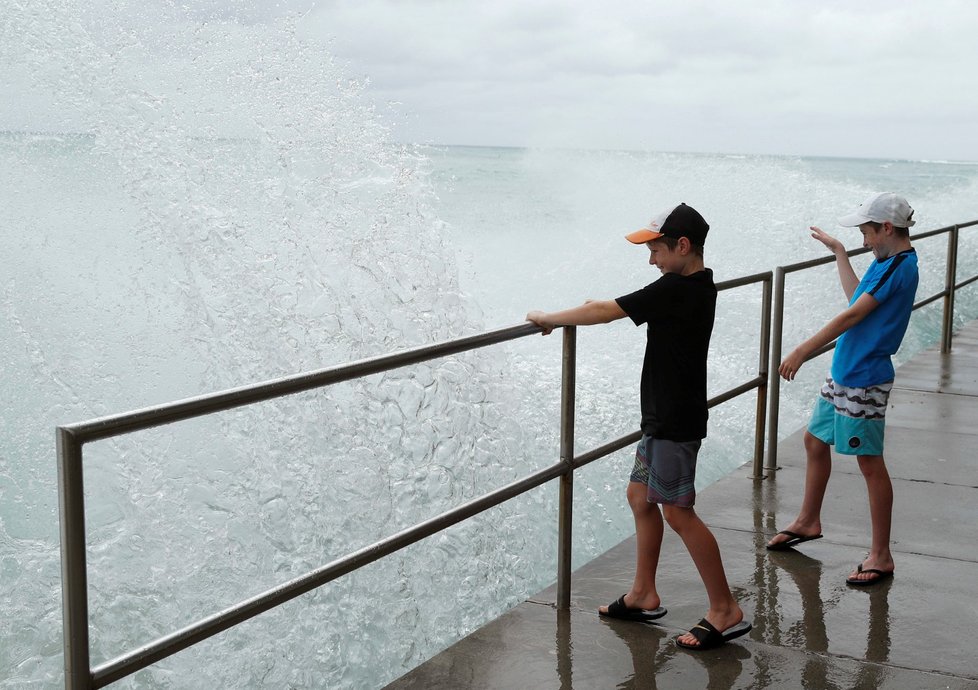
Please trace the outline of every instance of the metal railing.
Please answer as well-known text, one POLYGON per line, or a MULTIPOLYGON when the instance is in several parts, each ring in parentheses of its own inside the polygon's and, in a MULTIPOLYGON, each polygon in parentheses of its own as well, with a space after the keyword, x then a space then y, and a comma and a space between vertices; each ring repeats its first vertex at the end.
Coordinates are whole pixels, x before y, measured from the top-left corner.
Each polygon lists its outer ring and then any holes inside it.
MULTIPOLYGON (((573 471, 636 442, 642 436, 639 430, 575 457, 574 452, 574 418, 576 379, 576 327, 563 328, 559 461, 521 479, 368 546, 98 666, 91 668, 90 651, 83 464, 83 444, 252 404, 539 333, 539 327, 526 323, 472 336, 179 401, 60 427, 56 429, 62 562, 65 687, 72 690, 103 687, 190 646, 401 549, 555 479, 559 479, 557 572, 558 608, 569 609, 570 594, 573 471)), ((757 376, 708 400, 710 408, 757 389, 753 466, 756 475, 760 476, 765 433, 772 298, 772 271, 716 284, 719 292, 761 282, 762 287, 757 376)))
MULTIPOLYGON (((776 472, 780 397, 780 380, 778 369, 782 356, 782 342, 784 314, 785 276, 789 274, 834 262, 835 256, 829 256, 779 267, 775 271, 774 302, 770 353, 769 386, 770 404, 768 410, 768 448, 764 465, 765 473, 776 472)), ((912 310, 917 310, 939 299, 944 299, 941 335, 941 353, 950 353, 952 337, 955 291, 978 280, 978 275, 956 283, 959 229, 978 225, 976 220, 911 235, 911 240, 916 241, 944 234, 948 234, 945 287, 936 293, 915 303, 912 310)), ((835 341, 815 351, 806 362, 834 348, 835 341)), ((871 250, 863 248, 846 252, 849 257, 866 253, 871 250)))
MULTIPOLYGON (((574 471, 638 441, 640 430, 574 456, 574 417, 576 382, 576 327, 563 328, 559 461, 517 481, 404 530, 94 668, 90 664, 89 624, 83 471, 83 444, 223 411, 496 344, 539 333, 539 327, 526 323, 463 338, 148 408, 56 428, 61 529, 65 686, 71 690, 103 687, 190 646, 342 576, 555 479, 559 479, 558 514, 557 589, 558 608, 570 607, 571 533, 574 471)), ((762 287, 757 376, 709 399, 710 408, 757 389, 753 461, 754 477, 761 477, 776 470, 780 381, 777 370, 781 357, 786 275, 835 261, 832 255, 717 284, 719 292, 761 282, 762 287), (765 431, 768 443, 767 460, 763 458, 765 431)), ((914 304, 915 311, 943 297, 942 352, 950 352, 955 291, 977 280, 978 275, 957 283, 958 230, 978 224, 978 220, 913 235, 913 241, 948 233, 947 267, 944 289, 914 304)), ((835 346, 832 342, 811 356, 815 357, 835 346)), ((869 251, 861 248, 847 253, 852 256, 869 251)))

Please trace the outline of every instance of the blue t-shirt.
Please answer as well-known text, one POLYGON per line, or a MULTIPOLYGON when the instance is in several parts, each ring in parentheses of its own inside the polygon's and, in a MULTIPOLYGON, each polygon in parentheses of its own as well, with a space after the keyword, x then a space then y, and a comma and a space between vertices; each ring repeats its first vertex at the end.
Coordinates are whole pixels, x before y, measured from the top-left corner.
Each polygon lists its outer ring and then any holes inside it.
POLYGON ((852 387, 865 387, 894 381, 894 370, 890 357, 898 350, 908 325, 918 284, 917 254, 912 248, 881 261, 874 261, 863 276, 850 301, 850 307, 864 293, 872 295, 879 305, 860 322, 843 333, 837 341, 831 369, 832 378, 842 385, 852 387))

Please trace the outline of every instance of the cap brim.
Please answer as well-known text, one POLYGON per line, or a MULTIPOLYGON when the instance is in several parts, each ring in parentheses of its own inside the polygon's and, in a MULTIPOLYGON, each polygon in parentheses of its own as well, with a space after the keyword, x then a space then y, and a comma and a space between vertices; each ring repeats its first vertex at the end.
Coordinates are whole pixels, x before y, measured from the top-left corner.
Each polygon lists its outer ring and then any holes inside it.
POLYGON ((642 244, 659 238, 663 236, 663 233, 655 232, 647 228, 643 228, 624 236, 628 241, 637 244, 642 244))
POLYGON ((855 227, 871 221, 868 217, 858 213, 851 213, 837 219, 838 224, 844 227, 855 227))

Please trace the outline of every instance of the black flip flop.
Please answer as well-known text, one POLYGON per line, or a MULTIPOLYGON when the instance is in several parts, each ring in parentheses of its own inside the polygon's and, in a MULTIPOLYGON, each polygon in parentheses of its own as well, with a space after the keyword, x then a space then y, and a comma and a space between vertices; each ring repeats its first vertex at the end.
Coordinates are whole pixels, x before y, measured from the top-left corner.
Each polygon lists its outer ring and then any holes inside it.
POLYGON ((878 576, 870 579, 857 579, 851 576, 845 580, 847 584, 855 586, 868 586, 876 584, 894 576, 894 571, 884 571, 870 568, 864 569, 860 563, 857 567, 857 573, 868 573, 875 574, 878 576))
POLYGON ((704 618, 688 632, 699 642, 697 646, 680 641, 680 637, 675 638, 675 642, 679 647, 696 651, 702 651, 718 647, 731 640, 746 634, 753 628, 749 622, 743 621, 729 628, 721 633, 704 618))
POLYGON ((811 536, 802 535, 788 530, 783 530, 777 533, 787 535, 790 539, 774 544, 767 544, 766 549, 770 551, 780 551, 790 549, 801 543, 822 538, 822 534, 811 536))
POLYGON ((599 615, 604 617, 636 622, 650 622, 666 616, 667 610, 661 606, 651 610, 626 607, 624 600, 625 595, 623 595, 609 606, 607 612, 601 612, 599 609, 599 615))

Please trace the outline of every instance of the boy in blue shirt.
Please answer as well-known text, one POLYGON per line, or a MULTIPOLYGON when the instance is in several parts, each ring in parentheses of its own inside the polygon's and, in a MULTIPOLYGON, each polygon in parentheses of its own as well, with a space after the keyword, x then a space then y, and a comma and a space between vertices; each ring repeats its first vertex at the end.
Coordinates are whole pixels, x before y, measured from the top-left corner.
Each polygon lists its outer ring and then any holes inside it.
POLYGON ((846 580, 849 585, 868 586, 890 578, 895 570, 890 545, 893 492, 883 456, 885 413, 894 378, 891 356, 897 351, 908 326, 918 282, 917 257, 909 238, 913 210, 904 198, 892 193, 873 194, 853 212, 839 219, 840 226, 859 227, 865 247, 872 249, 875 259, 861 280, 857 278, 841 242, 813 226, 811 235, 834 253, 842 286, 850 305, 817 333, 797 347, 782 362, 778 371, 785 380, 793 380, 799 368, 813 352, 838 337, 829 377, 824 384, 804 438, 807 460, 804 500, 797 518, 767 544, 768 550, 783 550, 821 537, 820 510, 831 471, 830 445, 841 455, 854 455, 867 484, 872 526, 872 546, 866 559, 859 563, 846 580))
POLYGON ((642 433, 626 494, 636 524, 637 562, 632 588, 609 606, 599 608, 599 615, 626 620, 648 622, 666 615, 654 583, 663 535, 663 516, 684 542, 706 587, 710 606, 706 616, 690 631, 676 638, 676 645, 693 650, 710 649, 749 632, 751 627, 730 591, 715 538, 693 509, 696 457, 707 428, 706 365, 717 294, 711 270, 704 267, 703 248, 709 226, 696 210, 682 203, 662 213, 647 226, 625 237, 634 244, 645 244, 651 252, 649 263, 662 271, 662 278, 637 291, 614 300, 588 301, 581 306, 554 313, 532 311, 525 317, 549 334, 556 326, 607 323, 627 316, 637 325, 647 324, 647 341, 641 380, 642 433))

